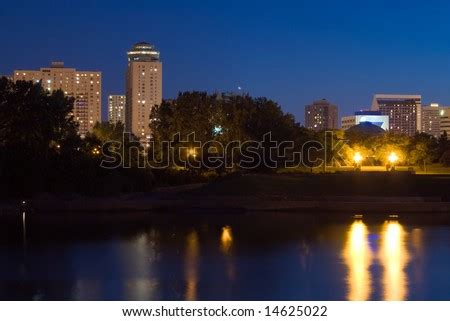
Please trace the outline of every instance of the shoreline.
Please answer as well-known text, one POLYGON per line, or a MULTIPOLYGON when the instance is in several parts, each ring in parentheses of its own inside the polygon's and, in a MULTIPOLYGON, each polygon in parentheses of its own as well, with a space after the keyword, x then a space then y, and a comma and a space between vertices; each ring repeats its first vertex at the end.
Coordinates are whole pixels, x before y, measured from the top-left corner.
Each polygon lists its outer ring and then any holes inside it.
MULTIPOLYGON (((140 212, 163 213, 171 212, 176 213, 183 213, 208 212, 212 213, 281 212, 327 212, 331 213, 346 212, 353 214, 366 213, 398 214, 403 213, 421 213, 425 214, 434 213, 447 214, 450 218, 450 202, 444 202, 435 197, 367 197, 363 196, 327 197, 305 197, 301 199, 291 199, 248 197, 239 197, 225 196, 202 198, 185 198, 181 197, 161 199, 147 198, 130 199, 128 195, 124 197, 112 198, 82 198, 70 200, 52 199, 41 199, 31 200, 29 204, 29 210, 36 214, 67 213, 84 212, 95 213, 140 212)), ((0 216, 18 213, 20 209, 17 203, 10 202, 8 203, 0 203, 0 216)))

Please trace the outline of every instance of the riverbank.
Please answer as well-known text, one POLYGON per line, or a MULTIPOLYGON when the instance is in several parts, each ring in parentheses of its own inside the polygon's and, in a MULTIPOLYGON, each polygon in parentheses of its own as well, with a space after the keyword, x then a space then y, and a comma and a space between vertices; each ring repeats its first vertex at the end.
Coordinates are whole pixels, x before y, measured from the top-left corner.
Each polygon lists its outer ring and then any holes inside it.
MULTIPOLYGON (((67 213, 82 212, 99 213, 130 212, 165 213, 193 213, 197 212, 212 213, 279 212, 304 212, 349 213, 353 214, 370 213, 396 214, 401 213, 441 213, 450 215, 450 176, 430 175, 416 175, 405 173, 367 174, 354 173, 350 174, 302 175, 236 175, 219 180, 209 184, 197 184, 165 188, 148 193, 138 193, 107 197, 83 197, 78 195, 63 198, 50 195, 42 195, 28 201, 27 208, 35 213, 67 213)), ((0 214, 6 215, 20 211, 19 200, 0 203, 0 214)))

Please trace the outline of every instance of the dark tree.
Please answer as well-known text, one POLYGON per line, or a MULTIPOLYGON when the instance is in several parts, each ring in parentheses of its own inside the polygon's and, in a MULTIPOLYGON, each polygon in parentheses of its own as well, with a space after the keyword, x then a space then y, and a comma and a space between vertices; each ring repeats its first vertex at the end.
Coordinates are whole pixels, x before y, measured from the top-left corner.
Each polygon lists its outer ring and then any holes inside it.
POLYGON ((3 77, 0 81, 0 150, 1 166, 0 173, 4 189, 26 193, 31 190, 41 190, 45 184, 45 175, 50 169, 49 167, 52 159, 63 152, 71 153, 78 148, 80 141, 77 135, 77 126, 72 117, 73 99, 64 96, 63 91, 56 91, 52 93, 45 92, 39 84, 21 81, 15 83, 3 77))
MULTIPOLYGON (((247 95, 219 94, 210 95, 204 92, 185 92, 179 94, 176 100, 166 100, 159 106, 153 109, 149 125, 152 130, 157 148, 164 141, 171 141, 176 134, 180 134, 179 139, 186 140, 189 134, 195 133, 195 139, 203 143, 209 141, 218 142, 224 146, 232 142, 243 142, 251 140, 257 142, 262 142, 265 135, 270 134, 273 140, 277 142, 288 141, 298 142, 305 133, 301 130, 299 125, 295 123, 294 116, 284 113, 278 104, 266 98, 253 98, 247 95)), ((239 152, 234 154, 231 162, 237 163, 241 156, 239 152)), ((225 157, 231 157, 227 153, 225 157)))

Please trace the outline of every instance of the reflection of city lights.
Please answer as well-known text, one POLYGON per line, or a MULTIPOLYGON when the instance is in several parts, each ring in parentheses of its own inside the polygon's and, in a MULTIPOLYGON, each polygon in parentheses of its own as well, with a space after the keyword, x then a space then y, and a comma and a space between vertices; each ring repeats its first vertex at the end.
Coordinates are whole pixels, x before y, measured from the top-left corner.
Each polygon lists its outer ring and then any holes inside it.
POLYGON ((222 228, 221 241, 221 248, 223 252, 228 253, 232 245, 233 240, 232 231, 230 226, 226 226, 222 228))
MULTIPOLYGON (((135 275, 136 277, 130 278, 124 281, 123 287, 124 285, 125 296, 133 300, 155 300, 155 296, 158 292, 158 283, 153 279, 151 279, 147 276, 154 274, 155 263, 157 260, 158 246, 159 242, 157 242, 158 235, 155 229, 147 231, 144 231, 136 236, 132 242, 132 248, 126 247, 120 247, 121 262, 123 263, 122 268, 127 275, 135 275), (144 275, 142 271, 149 273, 144 275), (133 265, 129 263, 133 261, 133 265)), ((90 289, 88 288, 83 290, 89 296, 90 289)), ((82 293, 81 295, 86 295, 82 293)))
POLYGON ((371 280, 369 270, 372 259, 372 253, 370 247, 369 247, 367 226, 361 221, 356 221, 352 224, 348 234, 347 241, 343 253, 344 259, 348 268, 348 275, 347 279, 348 285, 348 300, 367 300, 370 298, 371 290, 371 280))
POLYGON ((220 249, 225 256, 225 259, 227 276, 230 281, 234 280, 235 276, 235 272, 234 261, 232 255, 232 251, 231 251, 233 243, 233 239, 232 228, 229 226, 224 226, 222 229, 220 241, 220 249))
POLYGON ((405 233, 402 226, 397 221, 391 221, 386 223, 383 227, 381 242, 381 247, 380 260, 384 268, 383 280, 384 292, 384 300, 403 300, 407 298, 408 291, 407 286, 407 276, 404 270, 409 260, 409 254, 405 244, 405 233))
POLYGON ((193 231, 187 236, 186 259, 185 271, 186 281, 186 289, 185 300, 196 300, 197 294, 198 272, 199 243, 197 232, 193 231))

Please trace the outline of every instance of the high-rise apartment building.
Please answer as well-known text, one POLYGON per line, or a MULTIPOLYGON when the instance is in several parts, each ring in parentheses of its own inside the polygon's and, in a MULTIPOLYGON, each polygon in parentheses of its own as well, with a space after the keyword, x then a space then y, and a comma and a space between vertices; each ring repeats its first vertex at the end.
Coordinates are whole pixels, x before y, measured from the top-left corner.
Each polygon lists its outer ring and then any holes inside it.
POLYGON ((132 49, 127 53, 128 57, 128 63, 126 75, 126 114, 125 118, 126 130, 133 133, 141 140, 146 140, 150 138, 151 134, 149 126, 150 122, 150 114, 153 107, 161 104, 162 98, 162 64, 160 60, 160 54, 153 46, 145 42, 141 42, 134 45, 132 49))
POLYGON ((422 106, 421 115, 421 128, 420 132, 423 132, 436 137, 440 137, 440 123, 441 119, 440 114, 439 104, 433 103, 426 106, 422 106))
POLYGON ((374 96, 372 103, 372 110, 381 112, 381 114, 389 116, 389 131, 405 134, 411 136, 413 136, 416 132, 421 130, 421 95, 390 95, 378 94, 374 96))
POLYGON ((101 121, 101 105, 102 83, 102 76, 100 71, 79 71, 73 68, 65 68, 63 62, 53 62, 49 68, 40 68, 40 70, 15 70, 13 76, 13 81, 17 81, 21 80, 28 81, 39 82, 45 90, 51 91, 58 90, 62 90, 66 95, 74 98, 73 116, 79 125, 79 133, 82 137, 93 128, 96 123, 101 121))
POLYGON ((125 112, 126 96, 124 95, 109 95, 108 98, 108 121, 112 124, 116 124, 120 122, 125 125, 125 112))
POLYGON ((318 100, 309 105, 305 106, 305 127, 312 130, 317 131, 336 129, 338 128, 338 107, 332 104, 325 99, 321 99, 323 100, 318 100))

